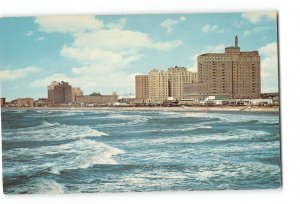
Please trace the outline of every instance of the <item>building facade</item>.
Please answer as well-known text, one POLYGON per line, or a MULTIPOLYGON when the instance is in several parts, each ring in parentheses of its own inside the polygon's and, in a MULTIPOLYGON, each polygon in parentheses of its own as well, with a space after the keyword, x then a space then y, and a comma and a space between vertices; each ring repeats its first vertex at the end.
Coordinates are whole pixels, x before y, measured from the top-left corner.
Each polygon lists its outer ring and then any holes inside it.
POLYGON ((136 97, 136 99, 145 99, 149 98, 149 90, 148 75, 136 75, 135 78, 136 97))
POLYGON ((71 91, 72 98, 72 102, 76 102, 76 98, 79 96, 82 96, 83 94, 82 90, 79 88, 72 88, 71 91))
POLYGON ((196 82, 194 83, 184 83, 183 86, 183 99, 189 99, 195 101, 200 101, 204 99, 209 96, 209 94, 208 90, 206 86, 207 85, 202 83, 196 82))
POLYGON ((48 99, 46 98, 39 98, 38 100, 34 101, 34 106, 37 107, 44 107, 49 105, 48 99))
POLYGON ((70 86, 68 82, 61 81, 63 82, 59 82, 55 81, 48 85, 48 99, 49 103, 56 104, 66 104, 72 102, 72 89, 71 84, 70 86))
MULTIPOLYGON (((238 38, 236 35, 235 40, 235 46, 225 48, 225 53, 209 53, 198 56, 197 60, 198 62, 198 82, 204 86, 198 92, 203 93, 209 95, 213 95, 226 96, 230 98, 251 99, 260 97, 261 89, 260 62, 260 57, 258 51, 242 52, 240 51, 240 47, 238 47, 238 38)), ((185 96, 187 97, 193 94, 186 93, 185 96)), ((205 96, 200 95, 199 98, 204 98, 205 96)))
POLYGON ((150 102, 163 102, 169 100, 176 101, 180 101, 183 97, 184 92, 183 89, 183 84, 188 83, 192 83, 197 81, 197 73, 188 71, 187 68, 181 67, 171 67, 166 71, 154 69, 148 73, 149 93, 149 98, 150 102))
POLYGON ((118 96, 116 95, 83 95, 81 96, 76 97, 76 103, 80 103, 84 105, 96 105, 94 106, 101 105, 114 105, 112 104, 118 101, 118 96))
POLYGON ((5 102, 6 104, 5 99, 5 98, 1 98, 1 107, 5 106, 5 102))
POLYGON ((13 106, 20 107, 33 107, 34 105, 34 100, 31 98, 20 98, 16 99, 12 101, 11 100, 11 104, 13 104, 13 106))

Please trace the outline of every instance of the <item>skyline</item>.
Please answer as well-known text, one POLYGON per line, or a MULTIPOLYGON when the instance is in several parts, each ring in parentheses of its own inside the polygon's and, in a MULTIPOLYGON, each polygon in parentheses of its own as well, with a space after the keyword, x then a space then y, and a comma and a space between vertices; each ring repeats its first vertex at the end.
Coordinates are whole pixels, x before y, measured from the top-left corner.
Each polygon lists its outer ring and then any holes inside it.
POLYGON ((19 97, 25 97, 30 96, 34 98, 47 97, 46 87, 53 81, 67 81, 75 87, 80 87, 86 95, 97 90, 103 94, 111 94, 114 90, 120 95, 132 93, 134 96, 134 76, 138 74, 146 74, 154 68, 165 70, 170 67, 177 66, 184 66, 193 71, 197 71, 196 58, 199 54, 214 52, 223 52, 225 47, 234 46, 234 36, 239 35, 239 43, 242 51, 258 50, 261 56, 262 92, 278 92, 277 25, 275 12, 256 12, 252 13, 214 13, 192 14, 157 14, 135 15, 85 16, 68 16, 0 18, 0 33, 2 37, 0 41, 0 67, 1 95, 9 100, 19 97))

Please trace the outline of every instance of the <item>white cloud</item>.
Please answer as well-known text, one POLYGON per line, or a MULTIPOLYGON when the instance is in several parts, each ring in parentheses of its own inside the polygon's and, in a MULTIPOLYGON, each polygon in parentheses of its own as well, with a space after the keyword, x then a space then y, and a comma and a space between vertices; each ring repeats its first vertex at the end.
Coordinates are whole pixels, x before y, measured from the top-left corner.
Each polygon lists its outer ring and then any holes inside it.
POLYGON ((89 94, 95 91, 100 92, 103 94, 110 94, 114 91, 119 91, 119 93, 126 93, 134 91, 135 81, 134 77, 137 73, 126 74, 119 72, 117 73, 111 72, 104 74, 100 75, 96 74, 92 75, 89 74, 72 77, 70 77, 64 74, 54 74, 48 77, 42 79, 36 80, 30 83, 30 87, 45 87, 54 81, 66 81, 70 83, 74 87, 80 87, 84 92, 84 94, 89 94), (98 85, 101 84, 101 86, 98 85))
POLYGON ((41 70, 41 68, 31 66, 27 67, 18 69, 12 69, 0 70, 0 80, 3 81, 14 80, 27 77, 28 75, 42 71, 41 70))
POLYGON ((127 22, 127 19, 123 17, 121 18, 115 22, 113 23, 108 23, 105 27, 112 29, 123 29, 125 26, 127 22))
POLYGON ((242 13, 242 15, 241 16, 246 19, 250 21, 250 22, 254 24, 258 22, 263 18, 267 18, 269 20, 276 20, 277 15, 276 11, 269 11, 263 12, 265 11, 261 11, 259 12, 248 12, 242 13))
POLYGON ((235 21, 233 25, 233 26, 237 28, 241 28, 244 24, 244 22, 242 21, 238 21, 240 22, 235 21))
POLYGON ((59 17, 53 17, 37 18, 36 22, 39 26, 40 30, 47 32, 55 32, 68 33, 73 36, 73 42, 62 46, 60 53, 63 57, 77 62, 78 66, 70 68, 72 75, 68 76, 58 73, 46 78, 34 81, 30 85, 35 87, 40 86, 45 86, 55 80, 64 80, 75 86, 79 86, 85 91, 90 91, 100 89, 126 90, 130 85, 132 90, 135 86, 131 82, 129 67, 130 63, 139 60, 143 57, 140 51, 143 49, 152 49, 162 51, 167 51, 183 44, 180 40, 168 41, 155 41, 146 33, 124 29, 127 21, 124 17, 116 21, 105 24, 100 20, 92 16, 80 16, 78 17, 63 17, 61 22, 59 17))
POLYGON ((160 26, 164 29, 169 33, 171 33, 173 31, 173 27, 178 24, 181 22, 179 21, 183 22, 186 21, 186 17, 184 16, 180 16, 178 20, 171 19, 167 19, 160 24, 160 26))
POLYGON ((261 58, 261 68, 262 88, 262 92, 269 92, 278 91, 278 61, 277 46, 277 42, 273 42, 265 46, 260 48, 259 51, 261 58))
POLYGON ((180 19, 180 21, 186 21, 186 17, 185 16, 181 16, 180 19))
POLYGON ((27 37, 32 36, 33 35, 33 31, 29 31, 24 35, 27 37))
POLYGON ((42 41, 46 39, 42 36, 37 38, 36 37, 35 41, 42 41))
POLYGON ((210 46, 206 46, 200 54, 211 53, 223 53, 225 49, 225 44, 221 43, 221 44, 210 46))
POLYGON ((252 35, 250 34, 260 33, 267 30, 269 28, 260 26, 258 27, 254 27, 253 29, 249 30, 245 30, 243 34, 243 37, 246 37, 252 35))
POLYGON ((160 26, 165 29, 166 29, 167 32, 170 33, 173 31, 173 27, 178 24, 178 21, 170 19, 167 19, 161 23, 160 26))
POLYGON ((207 24, 202 27, 202 31, 206 33, 211 32, 223 33, 225 31, 224 29, 219 27, 218 25, 213 25, 207 24))
POLYGON ((30 85, 32 87, 45 87, 51 83, 51 82, 60 80, 61 81, 68 81, 72 78, 70 78, 63 74, 55 74, 53 75, 52 75, 48 77, 41 79, 36 80, 31 82, 30 85))
POLYGON ((40 16, 42 17, 37 17, 35 21, 39 26, 39 31, 50 32, 72 33, 75 32, 83 32, 95 30, 99 29, 103 27, 103 21, 99 20, 93 16, 40 16))

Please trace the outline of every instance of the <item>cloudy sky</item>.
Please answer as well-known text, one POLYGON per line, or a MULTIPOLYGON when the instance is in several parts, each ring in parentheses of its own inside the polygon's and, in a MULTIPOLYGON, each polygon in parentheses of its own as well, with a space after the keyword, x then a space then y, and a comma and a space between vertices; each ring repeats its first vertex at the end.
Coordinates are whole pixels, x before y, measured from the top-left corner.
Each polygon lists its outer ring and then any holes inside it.
POLYGON ((278 91, 277 39, 276 13, 272 12, 250 13, 185 14, 143 15, 84 16, 55 16, 4 18, 0 18, 0 67, 1 97, 5 97, 9 100, 20 97, 47 97, 47 85, 53 81, 68 81, 74 87, 81 87, 85 94, 89 94, 95 91, 104 94, 111 94, 114 90, 120 95, 134 95, 134 74, 147 74, 152 68, 165 69, 174 66, 184 66, 196 72, 196 56, 203 53, 212 52, 223 52, 225 47, 234 45, 234 36, 239 35, 239 45, 242 51, 258 50, 261 57, 262 92, 271 92, 278 91))

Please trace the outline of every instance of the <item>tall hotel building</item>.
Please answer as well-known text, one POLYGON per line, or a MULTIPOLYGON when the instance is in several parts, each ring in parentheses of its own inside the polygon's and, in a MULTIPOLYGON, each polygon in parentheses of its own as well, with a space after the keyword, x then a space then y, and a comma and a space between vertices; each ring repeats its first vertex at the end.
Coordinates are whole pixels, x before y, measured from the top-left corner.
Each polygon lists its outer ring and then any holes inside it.
POLYGON ((77 97, 79 97, 83 95, 83 93, 81 89, 76 87, 77 88, 73 87, 75 88, 72 87, 71 92, 72 102, 76 102, 77 97))
POLYGON ((197 73, 188 71, 186 68, 182 67, 173 67, 171 68, 170 68, 166 71, 160 71, 156 69, 154 69, 148 73, 149 98, 150 102, 163 102, 170 99, 171 100, 180 101, 183 97, 183 84, 186 83, 191 83, 196 81, 197 79, 197 73))
POLYGON ((136 95, 136 98, 139 99, 145 99, 149 98, 149 92, 148 79, 148 75, 136 75, 135 78, 136 95))
POLYGON ((59 82, 55 81, 48 85, 48 100, 50 103, 59 104, 70 103, 72 100, 72 89, 71 85, 68 84, 68 82, 59 82))
POLYGON ((198 63, 198 83, 184 84, 184 98, 196 98, 202 100, 210 95, 214 95, 225 96, 229 98, 239 99, 248 99, 259 98, 261 93, 260 70, 260 57, 258 51, 241 52, 238 43, 238 37, 235 35, 235 46, 225 48, 225 53, 209 53, 200 55, 197 59, 198 63))

